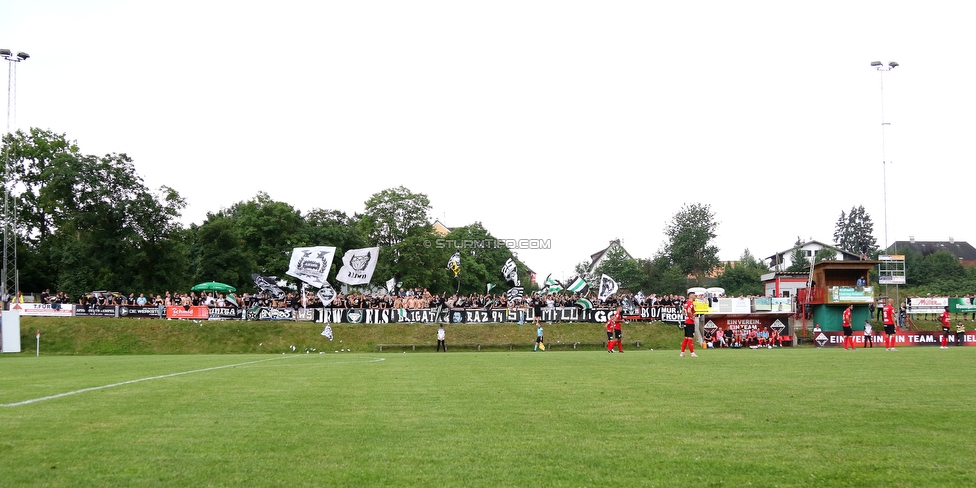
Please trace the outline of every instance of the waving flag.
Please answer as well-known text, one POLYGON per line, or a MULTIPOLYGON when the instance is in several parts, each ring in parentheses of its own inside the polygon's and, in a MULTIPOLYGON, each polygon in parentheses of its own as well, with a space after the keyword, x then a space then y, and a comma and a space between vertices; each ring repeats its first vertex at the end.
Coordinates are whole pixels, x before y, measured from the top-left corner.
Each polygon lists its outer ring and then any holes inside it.
POLYGON ((593 308, 592 303, 591 301, 585 298, 581 298, 576 301, 576 304, 580 306, 583 309, 591 309, 593 308))
POLYGON ((524 293, 524 289, 520 286, 516 286, 509 289, 505 294, 508 301, 511 301, 522 298, 524 293))
POLYGON ((486 286, 486 294, 489 294, 491 291, 495 286, 495 285, 491 283, 487 283, 486 286))
POLYGON ((574 293, 586 294, 589 288, 589 286, 585 280, 581 277, 577 277, 569 281, 570 285, 566 289, 574 293))
POLYGON ((548 293, 557 293, 563 290, 562 284, 557 280, 552 279, 550 273, 546 279, 544 283, 546 287, 548 293))
POLYGON ((273 299, 281 300, 286 296, 285 292, 275 284, 275 278, 265 277, 255 273, 251 275, 251 276, 257 288, 264 292, 273 299))
POLYGON ((604 273, 601 278, 601 281, 599 290, 598 299, 602 301, 607 299, 618 291, 619 287, 617 283, 614 279, 604 273))
POLYGON ((334 336, 333 337, 333 332, 331 327, 328 323, 321 334, 321 335, 326 337, 331 341, 333 340, 334 336))
POLYGON ((294 248, 292 254, 287 274, 316 287, 322 287, 327 281, 327 277, 330 271, 336 248, 328 246, 310 247, 294 248))
POLYGON ((461 261, 460 251, 456 251, 449 261, 447 267, 450 270, 454 273, 454 277, 458 276, 460 272, 460 259, 461 261))
POLYGON ((375 269, 379 252, 379 247, 370 247, 372 248, 353 249, 346 252, 342 259, 343 265, 337 273, 336 280, 351 285, 369 284, 375 269))
POLYGON ((509 258, 503 266, 501 270, 502 276, 507 280, 508 284, 514 287, 519 287, 521 286, 516 263, 512 258, 509 258))
POLYGON ((320 290, 316 294, 324 306, 328 306, 336 297, 337 293, 331 285, 327 282, 325 282, 320 290))

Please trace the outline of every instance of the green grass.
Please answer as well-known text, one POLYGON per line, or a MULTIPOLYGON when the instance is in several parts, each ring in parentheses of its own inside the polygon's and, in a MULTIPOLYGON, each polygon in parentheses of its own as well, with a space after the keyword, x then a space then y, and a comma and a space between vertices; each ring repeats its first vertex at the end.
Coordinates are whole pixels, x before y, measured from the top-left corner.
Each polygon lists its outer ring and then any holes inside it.
POLYGON ((800 348, 764 350, 704 350, 698 358, 679 358, 675 350, 631 351, 624 355, 593 351, 573 352, 422 353, 102 356, 51 356, 7 355, 0 357, 0 405, 131 380, 249 362, 254 363, 136 382, 18 406, 0 406, 0 485, 13 486, 645 486, 976 486, 975 387, 970 376, 976 349, 901 348, 897 351, 800 348))
MULTIPOLYGON (((403 344, 418 345, 417 351, 436 350, 436 324, 388 324, 378 325, 332 324, 336 340, 331 344, 321 336, 324 324, 288 321, 268 321, 262 322, 116 319, 75 317, 66 318, 22 317, 21 322, 21 346, 24 354, 33 354, 35 350, 35 330, 41 330, 41 354, 75 354, 94 355, 117 354, 234 354, 291 352, 291 345, 301 351, 328 347, 332 349, 351 349, 355 352, 379 352, 379 344, 403 344)), ((455 351, 484 349, 503 350, 516 349, 531 350, 536 336, 536 328, 529 324, 520 326, 513 324, 449 324, 445 326, 449 346, 455 351)), ((544 324, 546 343, 555 349, 572 349, 574 343, 581 343, 578 348, 596 350, 602 348, 606 339, 604 324, 582 323, 544 324)), ((624 324, 625 348, 634 348, 639 340, 643 348, 662 348, 679 346, 682 333, 676 326, 659 323, 634 323, 624 324)))

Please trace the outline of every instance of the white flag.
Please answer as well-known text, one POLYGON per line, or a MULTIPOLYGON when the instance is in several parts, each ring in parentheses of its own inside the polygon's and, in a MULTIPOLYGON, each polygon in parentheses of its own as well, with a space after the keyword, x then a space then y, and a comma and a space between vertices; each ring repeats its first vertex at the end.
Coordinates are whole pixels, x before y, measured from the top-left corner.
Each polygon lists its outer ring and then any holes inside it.
POLYGON ((379 247, 373 247, 369 248, 355 249, 346 252, 342 259, 343 265, 338 272, 336 278, 339 281, 351 285, 355 285, 368 284, 375 269, 379 251, 379 247))
POLYGON ((316 287, 322 287, 327 281, 327 279, 335 253, 335 247, 323 246, 295 248, 294 247, 287 274, 316 287))
POLYGON ((602 301, 605 300, 617 292, 619 287, 616 281, 612 278, 605 274, 603 274, 601 278, 598 299, 602 301))
POLYGON ((331 342, 333 339, 333 332, 331 326, 327 324, 321 335, 327 337, 331 342))
POLYGON ((396 279, 397 278, 393 277, 385 283, 388 294, 393 294, 396 288, 396 279))

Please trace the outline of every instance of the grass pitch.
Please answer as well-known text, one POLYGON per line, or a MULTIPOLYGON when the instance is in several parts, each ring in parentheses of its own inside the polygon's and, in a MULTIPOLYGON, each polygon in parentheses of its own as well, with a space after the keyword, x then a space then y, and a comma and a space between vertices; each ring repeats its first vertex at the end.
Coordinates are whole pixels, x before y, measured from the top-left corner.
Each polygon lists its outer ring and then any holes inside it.
POLYGON ((699 350, 700 358, 679 358, 677 351, 547 352, 133 356, 0 357, 0 485, 11 486, 723 486, 976 486, 975 387, 971 378, 976 349, 914 347, 896 351, 793 348, 766 350, 699 350))

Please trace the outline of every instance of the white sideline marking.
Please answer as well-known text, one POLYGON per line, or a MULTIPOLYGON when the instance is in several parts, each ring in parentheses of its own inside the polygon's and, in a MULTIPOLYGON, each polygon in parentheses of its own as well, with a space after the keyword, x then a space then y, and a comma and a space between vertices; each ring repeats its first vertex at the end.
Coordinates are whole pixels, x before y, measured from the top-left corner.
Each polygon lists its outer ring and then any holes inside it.
POLYGON ((131 384, 146 381, 215 370, 258 363, 269 361, 289 358, 298 356, 284 356, 235 364, 219 366, 182 372, 168 374, 132 380, 106 385, 91 387, 49 396, 26 400, 18 402, 6 404, 0 404, 0 407, 15 407, 68 396, 81 393, 131 384))
MULTIPOLYGON (((289 355, 287 356, 277 357, 228 365, 219 366, 188 371, 168 374, 132 380, 106 385, 86 388, 54 395, 5 404, 0 404, 0 407, 15 407, 68 396, 81 393, 131 384, 151 380, 160 379, 195 373, 203 372, 253 364, 276 360, 298 357, 302 357, 302 355, 289 355)), ((386 358, 373 358, 367 362, 375 362, 384 361, 386 358)), ((343 364, 347 362, 332 364, 343 364)))

